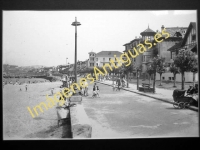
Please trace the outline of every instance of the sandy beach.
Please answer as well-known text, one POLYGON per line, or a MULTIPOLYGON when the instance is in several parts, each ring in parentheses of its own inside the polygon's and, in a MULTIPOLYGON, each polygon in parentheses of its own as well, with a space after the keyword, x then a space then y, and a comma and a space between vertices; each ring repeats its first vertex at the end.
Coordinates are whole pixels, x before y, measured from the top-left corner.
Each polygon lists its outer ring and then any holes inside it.
POLYGON ((33 119, 28 111, 27 107, 33 108, 41 102, 46 102, 46 97, 47 93, 50 97, 52 97, 50 89, 54 87, 54 93, 60 91, 61 82, 47 82, 43 83, 28 84, 28 91, 25 90, 25 84, 21 85, 13 85, 9 84, 4 86, 3 91, 3 139, 5 140, 16 139, 14 140, 23 139, 47 139, 45 138, 52 139, 59 139, 65 137, 67 138, 69 130, 69 122, 65 121, 60 127, 57 127, 57 117, 56 110, 55 106, 47 110, 43 109, 44 111, 43 113, 39 112, 39 115, 33 119), (21 87, 22 91, 19 91, 21 87))

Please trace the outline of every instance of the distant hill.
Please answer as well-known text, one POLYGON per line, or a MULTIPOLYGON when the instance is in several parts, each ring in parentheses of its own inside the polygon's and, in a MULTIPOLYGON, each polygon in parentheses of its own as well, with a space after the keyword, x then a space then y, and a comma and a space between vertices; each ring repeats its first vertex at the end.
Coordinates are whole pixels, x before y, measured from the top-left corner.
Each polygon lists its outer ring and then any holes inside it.
POLYGON ((37 65, 33 65, 35 66, 21 66, 21 68, 36 68, 34 69, 45 67, 47 66, 37 65))

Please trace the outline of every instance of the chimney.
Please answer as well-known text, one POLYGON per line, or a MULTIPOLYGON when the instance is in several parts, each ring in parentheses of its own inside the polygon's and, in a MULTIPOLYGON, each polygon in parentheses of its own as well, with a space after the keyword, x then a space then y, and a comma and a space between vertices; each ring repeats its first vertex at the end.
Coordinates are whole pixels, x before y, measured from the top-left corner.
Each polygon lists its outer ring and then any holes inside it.
POLYGON ((161 32, 164 28, 164 25, 161 26, 161 32))

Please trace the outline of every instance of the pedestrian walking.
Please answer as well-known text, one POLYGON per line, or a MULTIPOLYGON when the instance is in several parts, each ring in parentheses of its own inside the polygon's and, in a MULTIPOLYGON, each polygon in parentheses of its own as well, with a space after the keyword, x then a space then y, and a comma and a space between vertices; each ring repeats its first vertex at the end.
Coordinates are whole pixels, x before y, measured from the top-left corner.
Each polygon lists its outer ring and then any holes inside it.
POLYGON ((52 96, 53 96, 53 92, 54 88, 52 88, 51 91, 52 96))
POLYGON ((84 91, 83 95, 86 96, 90 95, 88 93, 88 85, 87 81, 85 81, 82 86, 83 86, 83 91, 84 91))
POLYGON ((116 81, 117 86, 119 91, 120 91, 121 81, 120 77, 118 77, 118 79, 116 81))
POLYGON ((25 88, 27 92, 27 84, 25 87, 25 88))
POLYGON ((99 90, 100 92, 99 86, 96 86, 96 93, 98 97, 100 97, 99 94, 99 90))

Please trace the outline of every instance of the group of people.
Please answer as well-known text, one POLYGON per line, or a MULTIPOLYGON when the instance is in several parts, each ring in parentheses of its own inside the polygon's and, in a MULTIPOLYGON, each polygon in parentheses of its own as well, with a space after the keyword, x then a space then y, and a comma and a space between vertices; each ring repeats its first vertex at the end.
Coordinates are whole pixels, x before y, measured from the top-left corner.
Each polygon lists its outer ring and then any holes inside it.
POLYGON ((189 85, 189 87, 187 91, 186 89, 185 96, 193 97, 192 98, 198 101, 198 84, 195 84, 195 86, 189 85))
MULTIPOLYGON (((25 86, 25 91, 29 90, 28 89, 28 86, 26 84, 25 86)), ((20 91, 22 91, 21 87, 20 86, 20 91)))
POLYGON ((116 84, 113 85, 113 91, 118 90, 119 92, 121 87, 125 87, 127 83, 127 82, 124 78, 123 76, 122 80, 119 76, 117 80, 116 79, 116 84))

